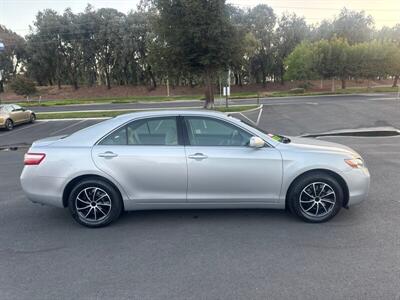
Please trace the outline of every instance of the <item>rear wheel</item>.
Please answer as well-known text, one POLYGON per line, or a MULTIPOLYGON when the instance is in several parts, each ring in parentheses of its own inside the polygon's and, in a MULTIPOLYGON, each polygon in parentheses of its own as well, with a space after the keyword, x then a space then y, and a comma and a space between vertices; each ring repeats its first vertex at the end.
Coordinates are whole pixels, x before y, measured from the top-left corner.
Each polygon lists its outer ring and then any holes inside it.
POLYGON ((343 202, 344 195, 342 187, 334 177, 328 174, 320 172, 304 175, 296 181, 289 192, 288 199, 288 206, 292 213, 293 213, 306 222, 317 223, 326 222, 335 216, 341 209, 343 202))
POLYGON ((30 117, 30 123, 34 123, 36 120, 36 116, 33 112, 30 117))
POLYGON ((106 182, 96 179, 85 179, 78 183, 71 191, 68 204, 72 217, 80 224, 89 227, 103 227, 118 219, 122 211, 122 200, 119 193, 117 192, 115 188, 106 182))
POLYGON ((5 123, 5 128, 10 131, 14 128, 14 124, 12 120, 11 119, 7 119, 5 123))

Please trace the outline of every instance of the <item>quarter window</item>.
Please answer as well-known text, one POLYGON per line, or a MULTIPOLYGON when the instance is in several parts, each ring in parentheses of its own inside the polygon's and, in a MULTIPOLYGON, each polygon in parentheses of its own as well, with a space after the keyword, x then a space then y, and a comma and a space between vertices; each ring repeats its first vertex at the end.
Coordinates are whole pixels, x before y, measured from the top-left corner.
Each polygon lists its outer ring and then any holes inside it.
POLYGON ((188 131, 190 145, 197 146, 247 146, 252 135, 241 129, 231 124, 216 119, 197 117, 188 117, 185 118, 188 131))

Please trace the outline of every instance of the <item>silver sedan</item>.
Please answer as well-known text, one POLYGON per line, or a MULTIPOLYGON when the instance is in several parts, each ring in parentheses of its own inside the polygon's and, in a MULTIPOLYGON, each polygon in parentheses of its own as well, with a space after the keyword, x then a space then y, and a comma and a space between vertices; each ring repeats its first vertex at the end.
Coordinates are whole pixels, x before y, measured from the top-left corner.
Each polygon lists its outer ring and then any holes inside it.
POLYGON ((25 166, 21 176, 21 184, 30 201, 69 209, 73 217, 78 223, 90 227, 98 227, 107 225, 118 218, 123 211, 158 209, 202 209, 243 208, 288 209, 304 221, 316 223, 327 221, 336 215, 341 208, 357 204, 367 197, 370 181, 370 175, 360 155, 346 146, 313 139, 291 138, 270 134, 240 120, 218 112, 202 111, 154 111, 123 115, 100 123, 67 136, 52 137, 34 142, 25 157, 25 166))

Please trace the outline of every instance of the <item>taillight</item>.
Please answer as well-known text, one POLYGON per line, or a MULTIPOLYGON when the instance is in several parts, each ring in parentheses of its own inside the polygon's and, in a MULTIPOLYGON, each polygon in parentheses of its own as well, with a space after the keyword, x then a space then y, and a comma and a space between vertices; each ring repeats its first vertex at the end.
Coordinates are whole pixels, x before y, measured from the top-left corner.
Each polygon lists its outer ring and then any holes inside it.
POLYGON ((44 159, 46 155, 43 153, 26 153, 24 157, 24 165, 39 165, 44 159))

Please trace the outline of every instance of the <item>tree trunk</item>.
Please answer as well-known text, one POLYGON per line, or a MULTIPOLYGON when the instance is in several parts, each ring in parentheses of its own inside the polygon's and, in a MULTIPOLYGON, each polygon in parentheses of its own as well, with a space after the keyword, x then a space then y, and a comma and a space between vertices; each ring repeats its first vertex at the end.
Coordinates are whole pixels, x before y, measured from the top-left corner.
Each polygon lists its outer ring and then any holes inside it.
POLYGON ((321 79, 320 84, 320 89, 323 89, 324 87, 324 83, 323 79, 321 79))
POLYGON ((283 65, 281 65, 280 69, 281 67, 280 74, 281 72, 280 77, 280 84, 283 85, 284 85, 285 81, 284 80, 284 70, 285 72, 284 67, 283 65))
POLYGON ((73 82, 74 90, 78 90, 78 88, 79 88, 77 79, 75 78, 73 82))
POLYGON ((264 70, 262 70, 262 74, 263 78, 262 79, 263 87, 267 86, 266 85, 266 75, 264 70))
POLYGON ((396 75, 394 78, 393 86, 391 87, 395 87, 394 88, 398 86, 399 75, 396 75))
POLYGON ((0 80, 0 93, 3 93, 4 91, 4 89, 3 80, 0 80))
POLYGON ((212 83, 211 71, 208 68, 205 73, 205 83, 206 87, 205 92, 205 103, 204 108, 210 109, 214 108, 214 93, 212 83))
POLYGON ((111 89, 111 87, 110 76, 108 72, 107 71, 105 72, 106 78, 107 89, 111 89))
POLYGON ((167 95, 169 98, 170 96, 170 87, 169 78, 167 77, 166 81, 167 95))
POLYGON ((336 90, 335 82, 335 78, 332 78, 331 80, 332 82, 331 91, 334 93, 336 90))
POLYGON ((157 85, 155 77, 151 69, 151 65, 150 67, 149 65, 147 69, 152 82, 152 90, 155 90, 157 87, 157 85))
POLYGON ((342 89, 346 89, 346 79, 343 79, 342 77, 341 82, 341 87, 342 89))
POLYGON ((236 86, 239 85, 239 77, 238 73, 234 73, 235 83, 236 86))

